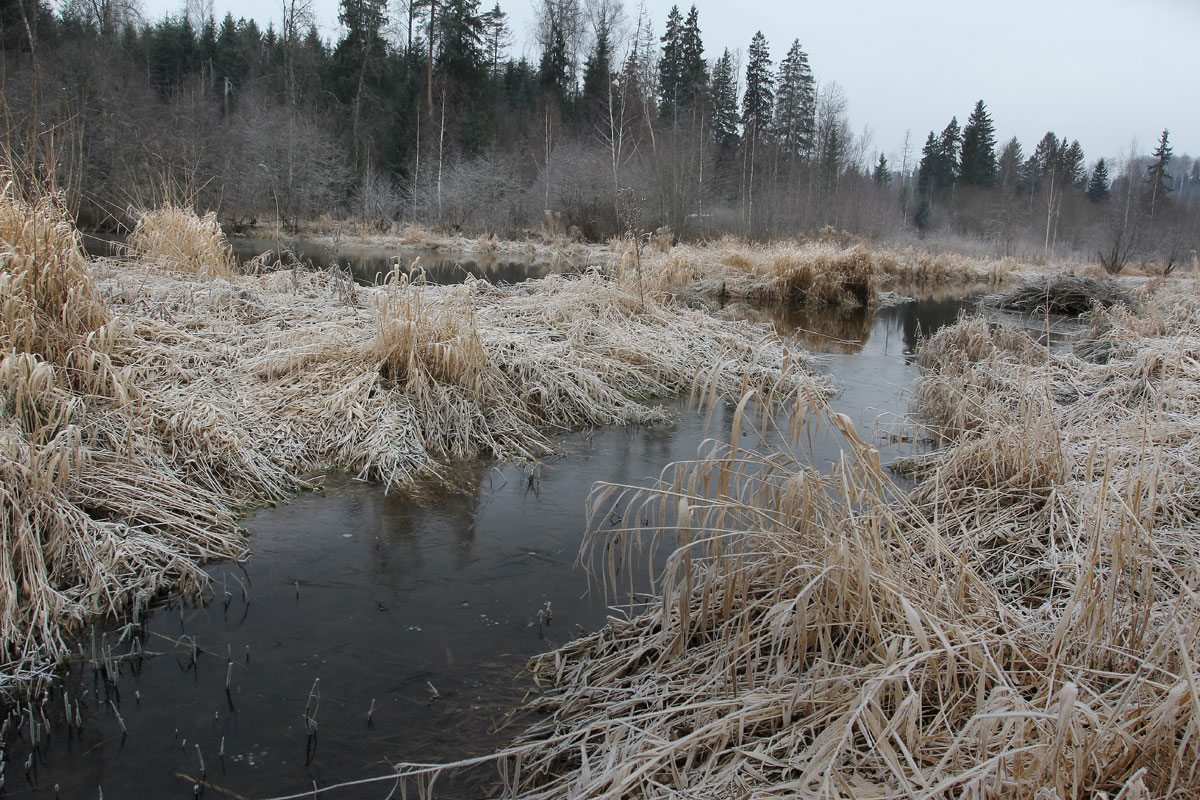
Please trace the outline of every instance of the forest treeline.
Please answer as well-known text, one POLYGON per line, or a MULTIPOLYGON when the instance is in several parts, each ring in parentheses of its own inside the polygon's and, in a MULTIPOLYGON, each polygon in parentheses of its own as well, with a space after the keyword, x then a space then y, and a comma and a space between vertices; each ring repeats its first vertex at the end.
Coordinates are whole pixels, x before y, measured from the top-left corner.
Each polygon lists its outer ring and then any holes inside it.
POLYGON ((798 39, 776 66, 761 32, 739 52, 704 53, 698 8, 672 8, 660 32, 644 8, 627 11, 618 0, 538 0, 535 60, 512 56, 513 34, 499 3, 487 9, 477 0, 414 0, 390 8, 385 0, 341 0, 337 41, 321 38, 308 0, 284 0, 279 28, 229 16, 217 21, 202 0, 160 20, 146 20, 132 0, 69 0, 55 7, 38 0, 1 0, 5 144, 25 163, 52 164, 83 226, 117 224, 132 206, 154 204, 166 192, 181 194, 235 226, 255 220, 290 227, 321 217, 351 217, 387 229, 399 222, 512 236, 549 224, 594 239, 665 226, 687 239, 729 232, 757 239, 802 235, 829 226, 869 236, 929 235, 963 237, 996 252, 1103 254, 1105 260, 1151 259, 1179 263, 1196 247, 1200 199, 1200 163, 1173 153, 1165 129, 1156 149, 1088 162, 1080 142, 1049 132, 1038 143, 996 142, 994 123, 981 100, 960 127, 957 116, 939 133, 881 148, 849 128, 846 97, 835 82, 818 80, 798 39))

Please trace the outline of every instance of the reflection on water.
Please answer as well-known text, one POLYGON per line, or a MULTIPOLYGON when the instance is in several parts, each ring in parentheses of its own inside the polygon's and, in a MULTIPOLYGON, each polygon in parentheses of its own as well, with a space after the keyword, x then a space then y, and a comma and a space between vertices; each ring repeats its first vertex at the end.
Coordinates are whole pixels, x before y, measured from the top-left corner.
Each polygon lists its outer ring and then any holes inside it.
MULTIPOLYGON (((580 272, 588 269, 589 264, 542 258, 536 259, 509 253, 487 254, 408 248, 389 248, 371 244, 341 243, 337 246, 307 239, 278 240, 259 237, 236 237, 228 240, 231 250, 242 264, 265 253, 267 263, 299 264, 321 269, 334 265, 350 271, 355 280, 364 285, 382 284, 398 262, 405 272, 417 268, 424 271, 426 280, 435 284, 460 284, 469 276, 495 284, 513 284, 561 272, 580 272)), ((86 252, 95 256, 116 256, 124 254, 124 238, 113 234, 83 234, 86 252)))
MULTIPOLYGON (((28 723, 10 732, 7 743, 7 797, 63 797, 192 797, 204 760, 208 797, 275 795, 388 772, 390 760, 450 760, 494 749, 526 721, 497 729, 528 688, 519 675, 525 659, 602 624, 609 610, 575 565, 585 523, 585 501, 593 481, 646 483, 671 461, 692 458, 706 436, 705 417, 675 405, 680 416, 672 425, 613 427, 562 436, 557 455, 532 473, 506 463, 476 462, 457 467, 459 482, 473 488, 458 495, 432 490, 413 501, 337 475, 325 477, 325 490, 249 516, 253 555, 245 565, 216 564, 208 603, 181 606, 177 600, 147 615, 141 633, 112 626, 82 640, 61 687, 45 706, 49 736, 38 715, 38 747, 27 775, 21 767, 32 752, 28 723), (104 682, 104 653, 114 656, 107 667, 117 680, 104 682), (65 723, 68 707, 80 717, 79 729, 65 723)), ((783 332, 830 341, 823 363, 845 390, 834 402, 890 460, 908 446, 870 433, 875 419, 894 420, 905 413, 917 338, 954 319, 963 301, 926 299, 855 318, 835 309, 777 312, 771 317, 783 332)), ((446 796, 480 796, 494 786, 495 774, 488 769, 454 783, 438 780, 446 796)), ((826 465, 839 457, 838 441, 817 433, 813 458, 826 465)), ((383 798, 390 785, 339 791, 337 798, 383 798)), ((714 415, 715 434, 728 430, 732 407, 714 415)))
POLYGON ((405 272, 419 266, 430 283, 441 284, 460 283, 468 276, 494 283, 518 283, 526 280, 544 277, 555 272, 576 269, 574 265, 561 264, 506 254, 493 255, 412 249, 391 249, 373 245, 343 243, 336 247, 309 240, 287 240, 282 242, 261 238, 234 238, 229 241, 234 253, 242 262, 266 252, 271 254, 269 261, 282 260, 285 264, 295 260, 321 269, 334 264, 349 270, 357 282, 367 285, 382 283, 398 262, 405 272))

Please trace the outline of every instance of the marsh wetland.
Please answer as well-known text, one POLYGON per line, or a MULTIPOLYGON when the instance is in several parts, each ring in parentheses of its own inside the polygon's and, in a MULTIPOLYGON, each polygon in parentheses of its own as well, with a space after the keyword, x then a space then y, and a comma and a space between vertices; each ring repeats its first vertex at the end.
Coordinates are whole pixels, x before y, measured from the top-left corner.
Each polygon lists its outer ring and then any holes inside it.
POLYGON ((825 797, 978 794, 1169 797, 1200 788, 1194 669, 1200 638, 1195 535, 1200 514, 1200 380, 1195 275, 1114 281, 1019 263, 866 243, 836 232, 798 241, 678 244, 663 236, 584 248, 603 262, 495 284, 461 268, 440 285, 392 253, 385 281, 270 258, 240 262, 214 217, 169 204, 140 214, 120 257, 88 258, 56 195, 22 197, 12 184, 0 196, 2 401, 0 522, 5 536, 2 689, 14 699, 3 724, 5 791, 14 796, 378 797, 439 787, 451 796, 730 797, 758 790, 825 797), (1026 279, 987 313, 958 317, 984 281, 993 292, 1013 276, 1026 279), (1054 300, 1084 314, 1067 321, 1046 312, 1054 300), (891 304, 909 281, 917 300, 891 304))
MULTIPOLYGON (((586 501, 594 482, 649 483, 669 463, 694 458, 707 436, 728 436, 732 406, 710 416, 683 399, 664 403, 668 421, 640 425, 604 426, 553 437, 553 454, 534 467, 489 460, 460 460, 451 467, 452 491, 435 481, 401 493, 336 472, 308 476, 315 489, 244 518, 252 555, 242 562, 212 563, 202 601, 174 595, 145 613, 140 627, 95 626, 74 643, 75 652, 44 710, 35 711, 37 749, 18 709, 8 743, 7 797, 66 797, 191 797, 197 784, 206 796, 262 797, 297 792, 388 772, 394 761, 447 762, 496 750, 537 715, 513 713, 536 688, 523 671, 526 660, 603 625, 608 614, 628 612, 576 563, 587 527, 586 501)), ((856 420, 869 439, 876 419, 896 424, 907 411, 918 339, 953 321, 975 294, 959 292, 878 310, 732 305, 721 313, 768 323, 821 356, 820 366, 841 388, 832 407, 856 420)), ((481 796, 500 788, 491 766, 437 780, 448 796, 481 796)), ((813 456, 827 465, 839 459, 838 441, 817 436, 813 456)), ((381 798, 389 789, 373 785, 337 791, 336 797, 381 798)), ((912 445, 874 437, 887 461, 912 445)), ((504 280, 538 277, 550 268, 537 265, 527 274, 500 272, 504 280)), ((439 275, 454 273, 427 256, 439 275)), ((653 588, 641 570, 642 592, 653 588)))

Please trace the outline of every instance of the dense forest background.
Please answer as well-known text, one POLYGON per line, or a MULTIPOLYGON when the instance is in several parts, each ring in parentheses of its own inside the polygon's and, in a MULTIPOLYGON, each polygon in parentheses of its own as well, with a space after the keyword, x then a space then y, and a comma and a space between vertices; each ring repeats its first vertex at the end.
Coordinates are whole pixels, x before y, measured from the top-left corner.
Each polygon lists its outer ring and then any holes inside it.
POLYGON ((348 217, 384 230, 412 222, 448 230, 515 236, 550 227, 593 239, 668 226, 678 237, 695 238, 731 233, 759 239, 808 234, 828 226, 876 238, 931 237, 995 253, 1183 263, 1200 244, 1200 162, 1173 153, 1165 130, 1152 152, 1130 152, 1089 162, 1079 141, 1049 131, 1038 143, 996 142, 994 124, 983 101, 923 140, 912 136, 883 153, 849 128, 844 93, 834 81, 819 83, 798 40, 776 66, 760 32, 742 53, 704 53, 698 11, 674 8, 661 23, 614 0, 538 0, 537 63, 509 55, 513 39, 504 10, 472 0, 413 0, 389 7, 385 0, 342 0, 339 39, 326 42, 315 28, 309 0, 283 0, 281 26, 262 29, 252 20, 213 17, 210 4, 194 0, 178 15, 148 21, 132 0, 0 0, 4 142, 12 158, 54 175, 84 226, 118 226, 131 208, 180 195, 235 227, 254 221, 293 229, 305 221, 348 217))

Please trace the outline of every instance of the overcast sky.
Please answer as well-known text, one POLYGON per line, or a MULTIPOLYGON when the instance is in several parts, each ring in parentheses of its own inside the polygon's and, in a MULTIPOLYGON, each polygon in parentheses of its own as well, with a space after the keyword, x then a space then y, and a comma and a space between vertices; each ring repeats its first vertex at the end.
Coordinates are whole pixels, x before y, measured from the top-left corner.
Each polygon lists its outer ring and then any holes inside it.
MULTIPOLYGON (((1047 130, 1080 141, 1089 161, 1121 155, 1136 137, 1142 153, 1151 151, 1163 127, 1169 128, 1175 154, 1200 155, 1200 0, 914 0, 824 0, 818 3, 801 0, 701 0, 696 3, 708 60, 719 56, 723 47, 745 51, 754 32, 761 29, 770 43, 776 68, 793 39, 799 39, 819 82, 838 82, 847 98, 851 124, 857 135, 869 126, 872 149, 896 156, 907 128, 918 152, 930 130, 940 131, 955 114, 962 125, 978 99, 984 99, 996 126, 998 143, 1016 135, 1028 154, 1047 130)), ((518 39, 514 50, 536 59, 530 33, 534 17, 532 0, 499 0, 518 39)), ((214 0, 218 19, 227 11, 265 21, 279 19, 280 0, 214 0)), ((325 34, 336 38, 338 0, 314 0, 314 9, 325 34)), ((656 34, 661 35, 671 0, 645 0, 656 34)), ((183 0, 144 0, 150 18, 181 11, 183 0)), ((637 0, 624 0, 628 17, 636 16, 637 0)), ((481 7, 490 8, 494 0, 481 0, 481 7)))

